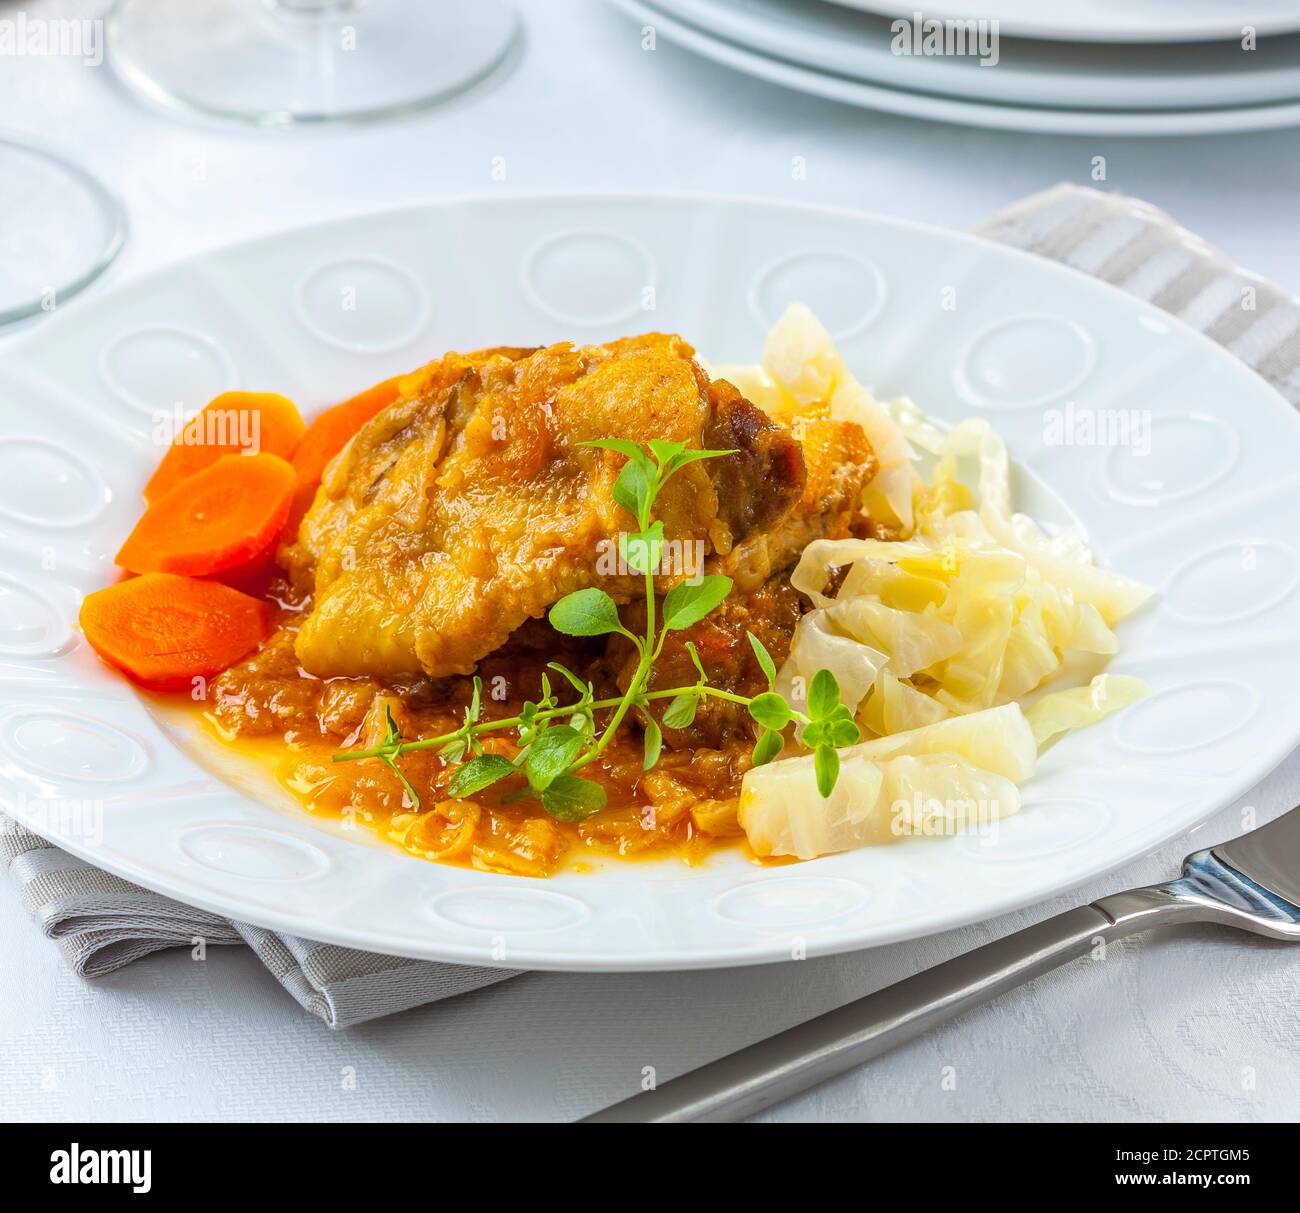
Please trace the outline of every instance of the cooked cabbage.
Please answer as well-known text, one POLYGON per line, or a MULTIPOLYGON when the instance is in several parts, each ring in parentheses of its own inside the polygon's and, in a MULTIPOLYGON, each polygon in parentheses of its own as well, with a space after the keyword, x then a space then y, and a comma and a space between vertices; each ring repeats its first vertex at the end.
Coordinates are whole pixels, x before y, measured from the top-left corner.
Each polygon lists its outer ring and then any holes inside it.
POLYGON ((1048 536, 1032 519, 1012 511, 1010 462, 1005 444, 984 420, 969 420, 944 433, 909 400, 879 401, 847 370, 827 332, 810 310, 795 303, 768 334, 761 366, 717 368, 756 403, 787 424, 806 414, 857 422, 868 436, 880 467, 861 503, 881 534, 900 538, 819 540, 805 548, 791 581, 814 606, 798 625, 776 687, 795 702, 818 669, 828 668, 840 683, 841 695, 870 739, 841 752, 841 779, 828 800, 816 791, 811 755, 793 756, 749 771, 743 784, 739 818, 758 854, 810 856, 969 821, 966 803, 996 800, 1002 817, 1020 806, 1016 786, 1031 776, 1037 747, 1135 701, 1146 691, 1136 679, 1101 675, 1088 686, 1044 696, 1025 713, 1019 702, 1086 663, 1100 664, 1120 649, 1113 627, 1149 599, 1152 589, 1094 564, 1087 546, 1075 535, 1048 536), (918 450, 934 459, 928 484, 917 473, 918 450), (924 807, 901 810, 908 798, 924 807))
POLYGON ((1146 697, 1150 690, 1139 679, 1121 675, 1098 675, 1086 686, 1045 695, 1026 710, 1025 714, 1038 746, 1042 747, 1063 733, 1091 724, 1146 697))
POLYGON ((760 366, 718 366, 709 368, 712 375, 731 380, 746 397, 779 420, 791 425, 802 415, 829 415, 833 420, 857 422, 869 439, 879 467, 866 491, 863 504, 876 519, 907 534, 913 529, 913 501, 922 484, 914 465, 917 457, 903 426, 908 425, 921 441, 933 441, 931 429, 909 402, 885 403, 877 400, 847 369, 826 329, 808 306, 792 303, 769 332, 760 366))
POLYGON ((929 725, 893 735, 864 741, 851 748, 852 752, 876 762, 902 755, 916 756, 950 753, 960 756, 974 765, 1021 784, 1033 775, 1038 748, 1032 729, 1019 705, 1013 704, 964 716, 950 717, 929 725))
POLYGON ((851 754, 842 759, 839 779, 829 799, 806 794, 813 781, 812 760, 807 756, 780 761, 753 770, 746 776, 738 811, 739 820, 755 853, 761 857, 786 856, 806 859, 909 836, 950 834, 1015 813, 1021 805, 1017 785, 1001 776, 982 770, 954 754, 901 756, 876 763, 851 754))
POLYGON ((972 537, 986 536, 988 540, 1020 554, 1042 579, 1054 585, 1058 590, 1071 592, 1077 602, 1091 604, 1110 627, 1142 605, 1154 593, 1151 588, 1091 563, 1091 554, 1076 536, 1047 537, 1032 518, 1012 512, 1010 496, 1010 463, 1005 444, 984 420, 967 420, 949 432, 941 455, 957 460, 973 456, 978 467, 977 486, 979 503, 976 518, 964 511, 927 519, 934 539, 956 534, 972 537))
POLYGON ((827 612, 814 611, 803 616, 796 626, 789 657, 778 673, 776 688, 790 703, 797 704, 803 700, 814 676, 822 668, 835 672, 842 701, 854 712, 874 687, 877 674, 887 661, 886 655, 837 630, 827 612))
POLYGON ((871 696, 862 709, 862 721, 869 732, 882 736, 896 734, 935 723, 949 715, 948 710, 935 699, 918 691, 882 667, 878 672, 871 696))
MULTIPOLYGON (((1016 701, 1063 672, 1070 657, 1081 654, 1103 659, 1118 651, 1118 641, 1098 607, 1053 584, 1021 553, 956 529, 942 539, 917 534, 909 541, 819 541, 808 546, 792 577, 795 587, 808 594, 816 606, 800 623, 782 677, 797 673, 807 680, 822 664, 855 688, 844 700, 857 710, 866 670, 845 637, 869 649, 871 662, 952 713, 969 713, 1016 701), (826 594, 833 570, 851 565, 834 598, 826 594), (838 638, 834 650, 824 641, 827 635, 838 638)), ((859 723, 880 733, 881 709, 859 713, 859 723)))
MULTIPOLYGON (((967 713, 1017 701, 1061 674, 1079 653, 1102 659, 1119 651, 1112 625, 1148 599, 1151 589, 1092 564, 1088 550, 1072 537, 1047 538, 1030 519, 1009 512, 1009 462, 1004 444, 982 420, 959 425, 945 438, 932 481, 916 495, 916 529, 908 540, 822 540, 807 546, 792 576, 793 584, 812 599, 815 609, 804 621, 805 636, 827 631, 856 639, 884 658, 885 672, 953 714, 967 713), (978 496, 959 477, 960 462, 973 459, 978 466, 978 496), (834 597, 826 593, 835 572, 849 567, 834 597)), ((860 724, 876 733, 891 731, 884 703, 870 704, 856 700, 860 724)), ((807 676, 808 659, 797 636, 788 662, 807 676)), ((877 678, 875 686, 893 690, 897 717, 900 697, 888 681, 877 678)))
POLYGON ((848 374, 828 333, 817 317, 805 304, 790 304, 769 333, 762 354, 762 367, 799 408, 822 404, 829 400, 836 384, 848 374))
POLYGON ((1010 815, 1021 807, 1017 785, 1032 774, 1036 753, 1032 731, 1018 705, 943 721, 903 733, 842 749, 839 779, 830 797, 823 799, 816 789, 811 755, 804 755, 753 768, 744 777, 737 817, 756 853, 762 856, 793 856, 804 859, 914 834, 951 833, 1010 815))

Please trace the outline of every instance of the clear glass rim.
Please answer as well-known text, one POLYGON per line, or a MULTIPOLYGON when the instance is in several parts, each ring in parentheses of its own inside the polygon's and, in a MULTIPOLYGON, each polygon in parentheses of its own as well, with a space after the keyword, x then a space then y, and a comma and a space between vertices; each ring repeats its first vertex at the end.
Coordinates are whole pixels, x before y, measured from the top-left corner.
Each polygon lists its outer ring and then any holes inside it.
MULTIPOLYGON (((146 68, 124 51, 122 38, 124 13, 142 0, 114 0, 105 18, 105 38, 111 68, 128 87, 163 108, 188 115, 262 128, 274 128, 350 124, 359 125, 414 115, 460 98, 487 84, 520 58, 524 42, 523 25, 514 6, 505 6, 513 27, 501 50, 472 75, 454 87, 399 102, 387 103, 353 111, 248 110, 209 104, 169 89, 154 79, 146 68)), ((298 18, 310 19, 311 14, 295 13, 298 18)))
MULTIPOLYGON (((124 247, 128 231, 127 213, 121 201, 98 178, 75 162, 20 133, 0 130, 0 150, 11 148, 55 166, 73 180, 92 197, 101 210, 108 233, 106 240, 87 268, 71 280, 55 285, 56 308, 79 294, 99 278, 113 263, 124 247)), ((0 325, 7 325, 37 315, 45 310, 42 297, 0 311, 0 325)))

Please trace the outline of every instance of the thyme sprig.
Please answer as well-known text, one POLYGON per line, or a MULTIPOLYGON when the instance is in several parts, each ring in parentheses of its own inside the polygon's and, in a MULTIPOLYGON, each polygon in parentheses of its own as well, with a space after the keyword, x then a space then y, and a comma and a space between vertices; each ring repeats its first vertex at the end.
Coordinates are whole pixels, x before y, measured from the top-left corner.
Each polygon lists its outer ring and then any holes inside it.
POLYGON ((684 645, 698 675, 694 684, 650 692, 649 680, 670 632, 690 629, 722 604, 734 588, 731 578, 714 574, 683 581, 668 591, 658 612, 653 579, 663 560, 664 524, 653 516, 656 499, 672 476, 691 463, 737 453, 729 450, 691 450, 681 443, 651 440, 648 452, 634 441, 614 438, 582 443, 622 454, 626 460, 612 489, 613 499, 635 519, 638 530, 620 536, 618 553, 627 566, 645 579, 645 624, 639 636, 623 625, 615 599, 593 586, 570 593, 552 606, 547 617, 555 631, 580 638, 619 634, 633 644, 638 660, 625 692, 617 698, 596 699, 592 685, 555 661, 547 664, 577 692, 578 700, 562 705, 544 673, 539 700, 526 702, 516 716, 483 721, 482 681, 476 676, 461 727, 441 736, 405 741, 387 709, 385 739, 380 745, 333 755, 335 763, 377 758, 393 770, 417 809, 420 799, 396 763, 404 754, 432 748, 457 767, 447 788, 451 798, 469 797, 508 777, 522 774, 526 784, 505 799, 536 797, 551 816, 563 821, 580 821, 606 806, 604 786, 577 773, 604 754, 630 712, 640 709, 643 721, 643 768, 648 772, 658 763, 663 743, 662 727, 648 709, 651 701, 670 700, 661 717, 663 727, 682 730, 693 722, 701 701, 710 697, 744 706, 762 730, 752 753, 756 766, 772 761, 783 750, 785 729, 797 726, 802 743, 813 752, 817 786, 823 798, 829 796, 839 775, 838 747, 858 742, 861 734, 830 670, 821 669, 809 685, 804 712, 776 690, 776 664, 757 636, 746 633, 769 689, 751 698, 712 686, 694 643, 684 645), (518 752, 513 760, 484 749, 481 739, 487 732, 515 729, 518 752), (597 728, 596 712, 613 709, 603 728, 597 728))

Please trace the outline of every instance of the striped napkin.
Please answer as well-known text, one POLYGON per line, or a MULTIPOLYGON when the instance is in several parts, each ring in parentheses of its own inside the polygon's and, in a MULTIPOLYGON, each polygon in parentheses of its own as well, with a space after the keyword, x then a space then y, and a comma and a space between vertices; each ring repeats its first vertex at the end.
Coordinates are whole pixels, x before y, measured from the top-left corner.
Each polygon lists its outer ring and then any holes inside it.
POLYGON ((1295 406, 1300 407, 1300 299, 1265 279, 1231 263, 1220 252, 1180 225, 1164 212, 1140 200, 1063 183, 1002 210, 973 229, 975 234, 1060 262, 1112 284, 1164 310, 1211 338, 1253 369, 1295 406))
MULTIPOLYGON (((0 861, 21 888, 24 905, 45 934, 56 941, 77 973, 96 978, 160 949, 197 944, 247 944, 300 1005, 337 1029, 494 984, 516 975, 515 971, 413 961, 319 943, 220 918, 143 889, 61 851, 0 814, 0 861)), ((978 235, 1061 262, 1113 284, 1173 314, 1226 347, 1300 408, 1300 299, 1235 266, 1164 213, 1141 201, 1065 184, 1033 196, 1002 211, 974 229, 978 235)))
POLYGON ((64 852, 0 813, 0 863, 20 886, 25 907, 45 935, 55 940, 75 972, 84 977, 101 977, 153 952, 173 947, 244 944, 252 948, 275 978, 305 1008, 333 1028, 341 1028, 488 986, 515 976, 517 971, 417 961, 323 944, 220 917, 149 891, 64 852))

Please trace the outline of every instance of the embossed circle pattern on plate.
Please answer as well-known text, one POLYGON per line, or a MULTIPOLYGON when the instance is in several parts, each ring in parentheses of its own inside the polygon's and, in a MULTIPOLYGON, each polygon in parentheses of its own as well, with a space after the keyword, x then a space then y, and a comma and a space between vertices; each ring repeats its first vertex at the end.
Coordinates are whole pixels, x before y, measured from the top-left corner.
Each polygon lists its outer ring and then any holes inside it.
POLYGON ((626 321, 653 307, 657 273, 652 255, 639 242, 617 233, 601 231, 572 231, 550 237, 535 248, 527 258, 522 275, 525 293, 539 310, 560 322, 588 326, 626 321))
POLYGON ((778 320, 789 304, 799 302, 811 307, 836 342, 848 340, 868 328, 884 309, 888 291, 886 279, 879 267, 867 260, 836 251, 810 251, 785 257, 766 268, 754 283, 749 295, 750 311, 764 333, 778 320))
POLYGON ((1223 740, 1245 727, 1258 711, 1258 695, 1251 687, 1231 679, 1213 679, 1167 688, 1132 706, 1115 718, 1114 735, 1121 744, 1134 752, 1161 755, 1188 753, 1223 740))
POLYGON ((1300 554, 1288 544, 1271 540, 1244 540, 1221 545, 1187 560, 1167 580, 1162 596, 1166 610, 1175 617, 1194 624, 1222 624, 1238 622, 1265 614, 1291 599, 1300 583, 1300 554))
POLYGON ((110 342, 100 354, 100 375, 116 397, 142 414, 171 413, 178 408, 187 416, 221 393, 234 388, 237 372, 231 356, 211 338, 180 328, 159 326, 127 332, 110 342))
POLYGON ((38 590, 11 577, 0 576, 0 655, 29 658, 54 656, 65 649, 71 640, 71 626, 57 607, 38 590))
POLYGON ((496 887, 459 890, 442 894, 430 904, 430 912, 437 918, 458 927, 472 930, 523 933, 554 931, 579 925, 590 916, 589 908, 575 897, 546 890, 527 887, 496 887))
POLYGON ((1239 456, 1240 440, 1234 428, 1226 420, 1201 413, 1180 413, 1144 418, 1141 410, 1103 410, 1094 425, 1107 427, 1109 440, 1103 477, 1106 488, 1117 501, 1151 507, 1187 498, 1202 492, 1232 470, 1239 456))
POLYGON ((1061 399, 1084 383, 1095 366, 1097 356, 1096 341, 1084 326, 1075 320, 1051 314, 1030 314, 1006 318, 984 329, 968 343, 953 371, 954 386, 966 402, 989 409, 1026 409, 1061 399))
POLYGON ((0 439, 0 516, 28 525, 62 528, 87 526, 105 510, 111 495, 101 476, 85 460, 51 441, 42 438, 9 437, 0 439))
POLYGON ((328 855, 312 844, 291 835, 252 825, 219 823, 197 826, 182 833, 177 839, 177 845, 183 854, 201 866, 225 875, 275 883, 295 883, 318 878, 330 870, 332 863, 328 855))
POLYGON ((85 782, 127 782, 145 772, 150 764, 149 750, 143 740, 126 730, 83 712, 47 706, 13 707, 0 722, 0 749, 24 770, 47 777, 85 782))
POLYGON ((1104 802, 1089 797, 1052 797, 1023 803, 1019 812, 1005 821, 995 821, 978 832, 963 836, 962 848, 980 860, 1014 863, 1038 859, 1055 854, 1062 854, 1103 833, 1111 822, 1114 814, 1104 802))
POLYGON ((401 349, 415 340, 428 327, 432 308, 424 287, 407 269, 376 255, 359 255, 332 260, 316 267, 300 281, 296 295, 296 305, 302 321, 317 338, 347 352, 380 353, 401 349))
POLYGON ((728 922, 771 930, 787 930, 811 927, 840 918, 862 907, 869 898, 868 890, 862 886, 837 877, 785 877, 744 883, 719 895, 713 902, 714 913, 728 922))

